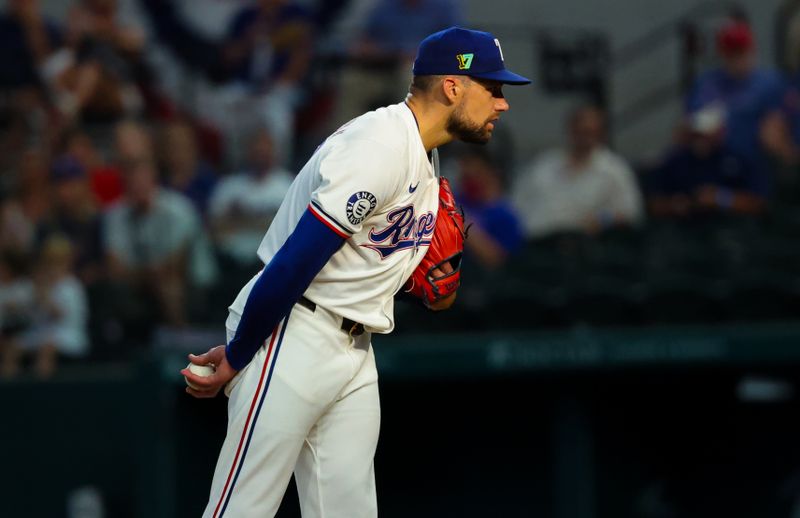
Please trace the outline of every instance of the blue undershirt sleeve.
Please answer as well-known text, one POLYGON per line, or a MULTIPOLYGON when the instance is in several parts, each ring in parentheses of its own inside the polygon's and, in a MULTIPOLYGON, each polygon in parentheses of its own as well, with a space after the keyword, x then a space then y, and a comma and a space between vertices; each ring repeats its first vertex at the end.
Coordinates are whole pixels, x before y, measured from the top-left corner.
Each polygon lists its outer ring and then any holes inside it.
POLYGON ((234 337, 226 346, 226 356, 229 363, 234 369, 240 370, 248 364, 281 319, 286 316, 333 254, 340 249, 346 238, 335 232, 307 209, 300 219, 295 229, 265 268, 254 284, 248 297, 234 337))

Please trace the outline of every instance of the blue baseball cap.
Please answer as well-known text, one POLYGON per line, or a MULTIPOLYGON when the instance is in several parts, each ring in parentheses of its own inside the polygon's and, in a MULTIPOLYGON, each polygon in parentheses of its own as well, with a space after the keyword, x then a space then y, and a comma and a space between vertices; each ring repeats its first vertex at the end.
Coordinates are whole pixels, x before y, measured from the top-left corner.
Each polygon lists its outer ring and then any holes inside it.
POLYGON ((452 27, 426 37, 420 44, 413 67, 413 75, 466 75, 472 77, 498 81, 505 84, 520 85, 532 83, 530 79, 511 72, 505 68, 502 50, 498 39, 490 33, 456 27, 452 27))

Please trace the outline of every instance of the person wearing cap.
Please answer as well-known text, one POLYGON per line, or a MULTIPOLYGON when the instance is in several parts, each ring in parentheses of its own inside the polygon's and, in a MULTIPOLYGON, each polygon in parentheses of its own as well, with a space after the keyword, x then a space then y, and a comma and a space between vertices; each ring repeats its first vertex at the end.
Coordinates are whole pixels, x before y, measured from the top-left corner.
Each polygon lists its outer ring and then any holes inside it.
POLYGON ((757 214, 764 210, 768 186, 764 176, 760 175, 752 163, 725 143, 725 121, 724 110, 718 106, 709 106, 688 116, 686 124, 689 129, 687 142, 673 149, 658 168, 648 178, 648 206, 654 216, 666 218, 680 218, 721 213, 757 214))
POLYGON ((693 113, 709 105, 723 106, 726 122, 725 143, 756 165, 762 173, 769 178, 770 170, 761 136, 761 127, 770 116, 780 110, 784 88, 778 73, 757 66, 755 39, 751 28, 745 21, 730 20, 719 29, 716 40, 717 50, 722 62, 721 67, 710 70, 698 78, 687 99, 685 113, 693 113))
MULTIPOLYGON (((188 381, 187 393, 199 398, 215 397, 221 389, 230 397, 228 429, 212 482, 204 517, 274 517, 294 471, 303 518, 369 518, 377 516, 373 463, 380 423, 377 371, 371 344, 372 333, 390 333, 394 327, 394 298, 431 246, 439 204, 439 171, 437 148, 454 140, 488 143, 499 119, 510 107, 503 94, 503 84, 527 84, 531 81, 506 69, 499 40, 489 33, 455 27, 430 35, 420 43, 413 67, 413 79, 406 100, 366 113, 335 131, 315 152, 295 178, 257 251, 265 267, 247 283, 229 308, 226 343, 189 359, 193 365, 213 365, 216 369, 209 376, 199 376, 187 368, 180 372, 188 381)), ((453 302, 455 293, 432 306, 437 310, 447 309, 453 302)), ((448 264, 431 273, 448 274, 453 268, 448 264)))
POLYGON ((79 278, 88 285, 100 280, 103 275, 103 260, 101 222, 101 216, 89 184, 89 175, 83 163, 70 155, 64 155, 56 158, 51 165, 52 203, 52 213, 37 227, 37 243, 45 243, 49 237, 55 235, 64 236, 70 241, 75 251, 74 268, 79 278))

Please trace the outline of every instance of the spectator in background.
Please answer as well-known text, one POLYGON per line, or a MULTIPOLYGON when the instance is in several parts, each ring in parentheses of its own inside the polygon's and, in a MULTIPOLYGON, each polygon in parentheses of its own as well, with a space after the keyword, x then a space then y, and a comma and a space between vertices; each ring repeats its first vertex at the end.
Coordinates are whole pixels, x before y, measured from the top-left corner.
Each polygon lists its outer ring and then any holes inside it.
POLYGON ((37 148, 30 148, 23 152, 19 162, 17 181, 14 191, 13 198, 7 205, 9 221, 14 224, 16 244, 23 253, 32 254, 35 244, 35 229, 43 222, 50 218, 52 212, 51 199, 51 187, 49 175, 48 158, 45 153, 37 148))
POLYGON ((235 146, 239 131, 249 132, 256 127, 266 126, 272 134, 280 154, 277 158, 280 164, 292 160, 292 146, 294 139, 294 113, 302 101, 304 82, 308 73, 313 49, 314 25, 312 15, 300 6, 287 0, 256 0, 253 5, 244 8, 233 18, 222 49, 223 67, 231 77, 215 121, 229 137, 234 136, 230 144, 235 146), (231 120, 232 110, 237 116, 231 120))
POLYGON ((49 218, 51 211, 51 189, 48 170, 47 157, 44 152, 37 148, 31 147, 16 155, 14 165, 10 171, 11 181, 0 203, 0 249, 15 251, 24 255, 31 255, 34 251, 37 225, 49 218))
POLYGON ((469 238, 465 242, 468 254, 472 254, 485 269, 494 269, 504 262, 508 255, 514 253, 522 243, 522 232, 520 223, 505 192, 505 180, 501 172, 494 164, 489 154, 481 148, 472 148, 459 157, 458 198, 465 212, 465 222, 469 226, 469 238))
POLYGON ((411 70, 418 43, 428 35, 452 26, 460 25, 462 17, 458 3, 451 0, 379 0, 368 15, 360 32, 348 51, 352 64, 343 70, 340 80, 340 91, 333 123, 338 126, 367 111, 405 97, 411 78, 411 70))
MULTIPOLYGON (((788 72, 786 78, 786 86, 782 100, 780 112, 772 112, 761 126, 761 140, 769 156, 774 174, 771 201, 778 203, 783 202, 788 205, 797 205, 800 201, 800 71, 796 68, 793 72, 788 72)), ((800 19, 795 15, 793 25, 800 27, 797 23, 800 19)))
POLYGON ((706 213, 733 213, 756 214, 764 211, 769 180, 748 161, 725 143, 724 113, 720 108, 707 107, 691 116, 687 125, 689 129, 688 142, 672 151, 661 166, 655 171, 650 183, 648 204, 653 215, 659 217, 684 217, 706 213))
POLYGON ((780 68, 789 75, 792 75, 800 70, 800 1, 796 0, 784 0, 778 8, 775 16, 776 54, 776 60, 780 68))
POLYGON ((87 174, 91 191, 100 207, 106 208, 121 198, 123 192, 122 177, 118 169, 104 161, 94 142, 88 134, 77 127, 73 127, 65 132, 62 137, 62 149, 64 154, 79 162, 87 174))
POLYGON ((737 151, 769 175, 770 170, 761 140, 761 127, 770 116, 779 112, 783 95, 783 86, 778 74, 757 67, 754 36, 748 24, 740 20, 731 20, 717 32, 717 50, 722 62, 722 66, 709 71, 698 78, 690 93, 686 102, 687 113, 694 113, 707 106, 718 105, 724 109, 726 125, 725 140, 728 147, 737 151))
POLYGON ((174 121, 165 126, 162 133, 160 155, 164 184, 168 187, 181 193, 191 200, 198 212, 205 218, 209 200, 217 180, 216 172, 206 163, 199 159, 195 132, 191 125, 184 121, 174 121))
POLYGON ((27 254, 32 250, 35 239, 35 229, 33 225, 26 217, 19 202, 12 197, 3 195, 0 199, 0 253, 10 251, 22 254, 27 254))
POLYGON ((282 83, 294 85, 303 79, 308 70, 313 32, 313 20, 310 13, 300 6, 285 0, 256 0, 253 5, 242 9, 234 18, 230 26, 224 49, 224 60, 233 77, 255 91, 261 91, 282 83))
POLYGON ((125 120, 118 123, 114 129, 114 160, 120 167, 126 163, 144 160, 149 161, 155 161, 154 145, 149 131, 144 125, 132 120, 125 120))
POLYGON ((0 255, 0 377, 9 378, 15 376, 18 372, 20 367, 19 360, 21 350, 19 341, 21 336, 29 329, 35 311, 34 307, 35 293, 33 281, 25 272, 27 257, 8 250, 1 250, 0 255))
POLYGON ((117 0, 82 0, 73 6, 68 15, 66 41, 67 46, 47 64, 48 76, 61 114, 68 122, 77 118, 89 122, 111 122, 140 111, 142 107, 142 98, 136 86, 136 80, 141 74, 141 56, 144 46, 144 33, 137 27, 124 26, 117 19, 117 0))
POLYGON ((642 221, 642 201, 634 173, 624 159, 605 147, 605 115, 599 108, 588 106, 573 111, 567 120, 568 143, 566 148, 545 152, 529 166, 520 171, 513 189, 515 207, 522 218, 527 238, 539 238, 562 232, 585 232, 593 234, 616 225, 636 225, 642 221))
MULTIPOLYGON (((18 162, 22 151, 29 146, 33 136, 39 137, 30 120, 38 117, 31 117, 32 112, 26 111, 22 108, 18 107, 1 106, 4 101, 0 100, 0 195, 9 195, 16 186, 18 162)), ((16 103, 11 99, 4 99, 10 103, 16 103)), ((0 89, 0 99, 5 95, 0 89)))
POLYGON ((18 344, 13 345, 8 357, 11 362, 18 361, 25 355, 35 356, 34 365, 35 373, 42 378, 51 377, 60 361, 85 357, 89 352, 88 329, 88 307, 86 295, 82 285, 72 273, 72 267, 74 250, 68 239, 62 236, 52 236, 43 244, 34 274, 34 305, 30 327, 20 335, 18 344))
POLYGON ((9 91, 13 94, 8 107, 30 113, 35 106, 42 106, 44 102, 40 69, 48 58, 60 46, 61 36, 60 31, 56 24, 42 15, 38 0, 7 0, 5 12, 0 17, 0 90, 9 91))
POLYGON ((262 130, 253 135, 250 147, 249 169, 222 179, 213 194, 210 203, 210 216, 214 237, 223 254, 232 259, 242 266, 247 266, 259 263, 259 259, 253 252, 261 241, 265 230, 270 224, 293 180, 293 175, 276 164, 274 149, 275 145, 268 131, 262 130))
POLYGON ((38 0, 8 0, 4 11, 0 16, 0 112, 4 117, 9 116, 11 124, 4 127, 1 138, 3 156, 15 151, 14 143, 20 144, 29 129, 39 133, 39 137, 51 138, 50 125, 44 126, 44 122, 51 118, 52 114, 42 79, 42 70, 46 61, 58 48, 61 43, 61 32, 56 24, 42 14, 38 0))
POLYGON ((37 242, 44 243, 53 236, 60 236, 69 241, 74 251, 74 269, 83 284, 91 285, 103 276, 103 264, 101 234, 101 221, 94 198, 90 190, 89 181, 82 163, 69 156, 62 156, 55 160, 51 168, 51 178, 53 193, 51 216, 39 225, 37 242))
POLYGON ((109 275, 112 281, 127 287, 146 305, 152 300, 158 308, 156 313, 167 325, 180 326, 187 324, 187 295, 190 289, 207 285, 214 281, 215 265, 199 216, 189 200, 179 193, 159 187, 157 172, 153 161, 147 157, 126 162, 123 169, 126 189, 124 199, 106 213, 103 228, 103 240, 109 275))

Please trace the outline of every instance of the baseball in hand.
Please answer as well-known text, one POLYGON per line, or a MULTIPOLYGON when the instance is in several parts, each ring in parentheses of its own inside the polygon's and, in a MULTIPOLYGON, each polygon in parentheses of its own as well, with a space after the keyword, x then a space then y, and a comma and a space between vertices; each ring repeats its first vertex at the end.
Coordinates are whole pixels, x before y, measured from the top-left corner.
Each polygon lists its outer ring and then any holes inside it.
MULTIPOLYGON (((214 366, 210 364, 206 365, 198 365, 191 363, 187 367, 189 371, 198 376, 205 377, 212 375, 216 370, 214 366)), ((186 382, 189 387, 198 390, 202 389, 201 388, 191 383, 188 378, 184 377, 186 382)))

